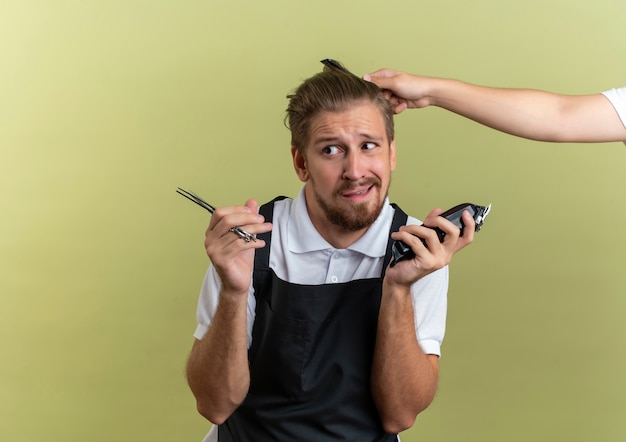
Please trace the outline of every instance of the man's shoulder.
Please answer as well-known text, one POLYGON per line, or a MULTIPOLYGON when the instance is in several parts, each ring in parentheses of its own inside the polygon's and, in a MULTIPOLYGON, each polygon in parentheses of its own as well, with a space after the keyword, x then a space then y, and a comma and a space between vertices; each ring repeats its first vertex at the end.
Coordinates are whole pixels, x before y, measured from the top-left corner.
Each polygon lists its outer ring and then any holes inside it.
POLYGON ((292 202, 293 204, 293 199, 289 197, 283 196, 278 196, 273 199, 263 204, 259 208, 259 213, 264 214, 268 219, 268 215, 272 215, 271 218, 273 218, 273 214, 282 216, 289 213, 292 202))
POLYGON ((280 195, 265 203, 261 205, 261 207, 266 206, 278 206, 286 204, 290 204, 293 200, 292 198, 286 196, 280 195))

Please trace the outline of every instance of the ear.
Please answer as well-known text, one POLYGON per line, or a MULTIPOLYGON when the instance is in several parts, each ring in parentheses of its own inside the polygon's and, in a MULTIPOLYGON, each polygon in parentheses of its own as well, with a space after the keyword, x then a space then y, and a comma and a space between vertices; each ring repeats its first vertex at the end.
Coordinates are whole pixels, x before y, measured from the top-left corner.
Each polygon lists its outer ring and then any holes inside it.
POLYGON ((292 146, 291 150, 293 161, 294 168, 299 179, 303 182, 307 182, 309 178, 306 163, 306 159, 302 153, 296 147, 292 146))
POLYGON ((394 171, 396 167, 396 152, 395 139, 393 139, 390 143, 390 171, 394 171))

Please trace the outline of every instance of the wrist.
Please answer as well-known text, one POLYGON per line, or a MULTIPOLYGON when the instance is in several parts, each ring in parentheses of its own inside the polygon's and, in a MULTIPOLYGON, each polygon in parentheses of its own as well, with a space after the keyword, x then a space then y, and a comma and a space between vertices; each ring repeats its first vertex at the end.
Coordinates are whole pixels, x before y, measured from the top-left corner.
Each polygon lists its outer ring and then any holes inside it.
POLYGON ((388 296, 402 298, 410 297, 411 293, 411 284, 407 283, 394 281, 386 277, 383 283, 383 295, 388 296))
POLYGON ((429 105, 443 108, 449 110, 454 107, 454 99, 463 91, 459 88, 464 84, 456 80, 440 78, 432 78, 427 92, 429 105))
POLYGON ((219 300, 220 304, 223 303, 229 306, 234 307, 241 305, 246 305, 248 297, 248 290, 243 290, 232 288, 225 287, 223 286, 220 292, 219 300))

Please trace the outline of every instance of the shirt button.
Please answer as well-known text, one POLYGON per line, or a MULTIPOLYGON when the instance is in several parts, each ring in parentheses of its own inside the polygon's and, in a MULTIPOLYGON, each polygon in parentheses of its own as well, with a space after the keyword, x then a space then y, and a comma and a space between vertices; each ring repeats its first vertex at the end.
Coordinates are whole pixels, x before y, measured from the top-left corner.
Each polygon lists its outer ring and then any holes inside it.
POLYGON ((337 276, 332 276, 331 279, 332 282, 335 283, 339 280, 338 279, 337 276))

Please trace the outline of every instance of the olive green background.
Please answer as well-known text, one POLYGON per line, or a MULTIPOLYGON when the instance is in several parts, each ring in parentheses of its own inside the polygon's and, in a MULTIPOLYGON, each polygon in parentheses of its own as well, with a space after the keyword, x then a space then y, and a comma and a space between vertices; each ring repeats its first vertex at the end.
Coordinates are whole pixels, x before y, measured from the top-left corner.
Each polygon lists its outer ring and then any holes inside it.
MULTIPOLYGON (((385 67, 491 85, 537 88, 572 94, 593 93, 626 84, 626 4, 621 0, 571 1, 561 0, 385 1, 138 1, 2 0, 0 8, 0 441, 200 441, 211 425, 197 414, 183 374, 194 330, 197 295, 208 262, 202 246, 209 215, 174 193, 177 186, 193 189, 215 205, 238 204, 251 197, 263 202, 279 194, 294 196, 300 187, 290 163, 288 130, 282 125, 287 93, 322 67, 318 60, 331 56, 361 75, 385 67)), ((532 142, 499 133, 434 107, 397 116, 398 163, 390 198, 415 216, 466 201, 494 205, 489 220, 472 245, 455 257, 451 267, 448 328, 443 350, 438 398, 401 440, 439 442, 626 441, 626 275, 622 251, 626 245, 624 194, 626 147, 620 143, 576 145, 532 142)))

